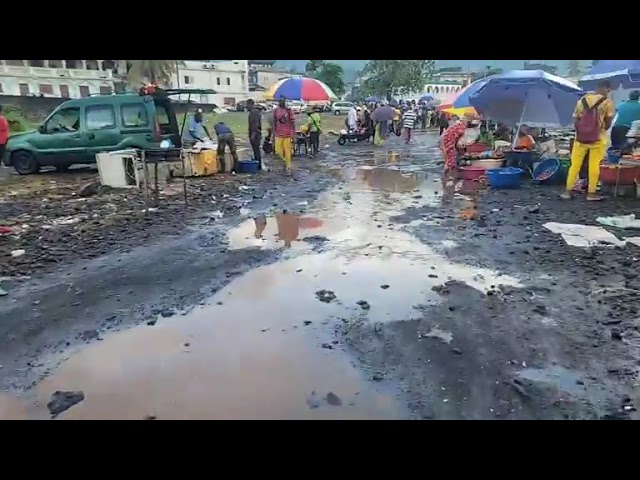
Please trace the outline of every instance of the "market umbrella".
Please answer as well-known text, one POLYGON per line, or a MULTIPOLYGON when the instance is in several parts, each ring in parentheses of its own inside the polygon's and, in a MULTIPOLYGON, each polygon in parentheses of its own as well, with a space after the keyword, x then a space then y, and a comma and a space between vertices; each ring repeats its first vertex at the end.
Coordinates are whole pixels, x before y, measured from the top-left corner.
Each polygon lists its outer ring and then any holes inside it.
POLYGON ((640 60, 600 60, 590 71, 579 80, 579 86, 586 90, 594 90, 599 80, 606 79, 610 81, 614 90, 619 88, 628 89, 640 87, 640 60))
POLYGON ((390 106, 377 107, 373 112, 371 116, 373 120, 379 122, 388 121, 392 121, 396 113, 394 108, 390 106))
POLYGON ((452 107, 442 110, 446 113, 460 117, 464 117, 468 118, 477 119, 481 118, 477 111, 472 107, 464 107, 458 108, 452 107))
POLYGON ((426 94, 422 96, 421 96, 419 100, 421 102, 426 102, 426 103, 434 101, 436 98, 434 95, 430 94, 426 94))
POLYGON ((377 97, 373 96, 370 96, 365 98, 365 102, 370 103, 376 103, 381 101, 381 99, 377 97))
POLYGON ((584 92, 572 82, 541 70, 514 70, 486 78, 486 83, 470 96, 470 103, 483 117, 512 126, 524 123, 531 125, 543 127, 550 126, 567 126, 573 124, 573 113, 577 102, 584 92))
POLYGON ((456 96, 452 103, 451 108, 457 109, 461 109, 469 107, 473 108, 471 105, 470 100, 471 96, 476 93, 479 89, 483 87, 491 77, 485 77, 474 82, 466 86, 456 94, 456 96))
POLYGON ((295 100, 307 102, 322 101, 330 101, 337 100, 337 97, 331 89, 324 83, 318 80, 312 78, 300 76, 292 76, 280 80, 271 86, 264 94, 265 99, 276 100, 283 97, 289 100, 295 100))

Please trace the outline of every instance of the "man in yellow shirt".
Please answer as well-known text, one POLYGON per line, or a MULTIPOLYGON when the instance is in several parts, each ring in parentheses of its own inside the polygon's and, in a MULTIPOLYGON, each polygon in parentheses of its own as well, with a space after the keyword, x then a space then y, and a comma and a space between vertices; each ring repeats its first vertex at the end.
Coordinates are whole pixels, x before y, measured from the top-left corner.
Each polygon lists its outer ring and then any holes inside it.
POLYGON ((604 199, 596 191, 600 173, 600 163, 605 158, 608 141, 606 132, 610 129, 615 112, 613 103, 609 97, 611 86, 609 81, 603 80, 598 83, 596 93, 587 93, 577 103, 573 114, 576 130, 576 139, 571 154, 571 165, 567 177, 566 190, 561 196, 565 199, 573 198, 571 191, 577 180, 586 155, 589 154, 587 201, 598 201, 604 199), (581 136, 581 129, 588 129, 588 121, 591 117, 598 124, 594 126, 599 129, 599 137, 592 142, 578 141, 581 136))

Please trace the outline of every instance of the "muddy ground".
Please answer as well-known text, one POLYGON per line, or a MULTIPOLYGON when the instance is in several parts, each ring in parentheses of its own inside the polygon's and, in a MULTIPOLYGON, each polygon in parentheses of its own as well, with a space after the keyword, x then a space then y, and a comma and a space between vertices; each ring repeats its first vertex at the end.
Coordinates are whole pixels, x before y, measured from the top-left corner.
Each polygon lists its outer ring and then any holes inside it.
POLYGON ((303 161, 292 180, 273 173, 258 177, 221 177, 191 183, 188 208, 170 194, 151 211, 141 195, 106 192, 47 211, 41 192, 19 202, 3 199, 16 225, 37 225, 2 244, 4 249, 25 249, 25 255, 2 260, 12 277, 1 282, 8 295, 0 298, 0 377, 7 390, 0 411, 12 418, 48 417, 45 405, 56 391, 83 391, 82 400, 57 418, 367 418, 492 419, 633 418, 637 401, 640 323, 638 313, 637 247, 583 249, 569 246, 541 226, 548 221, 594 224, 597 215, 633 213, 638 204, 629 200, 587 204, 581 198, 568 203, 557 200, 558 188, 528 185, 516 191, 476 191, 474 186, 442 184, 435 135, 424 133, 407 146, 394 137, 383 150, 366 145, 331 146, 318 162, 303 161), (309 223, 296 227, 297 240, 287 249, 281 240, 286 218, 276 216, 283 210, 303 212, 309 223), (67 220, 49 228, 53 216, 67 220), (267 228, 255 238, 263 219, 267 228))

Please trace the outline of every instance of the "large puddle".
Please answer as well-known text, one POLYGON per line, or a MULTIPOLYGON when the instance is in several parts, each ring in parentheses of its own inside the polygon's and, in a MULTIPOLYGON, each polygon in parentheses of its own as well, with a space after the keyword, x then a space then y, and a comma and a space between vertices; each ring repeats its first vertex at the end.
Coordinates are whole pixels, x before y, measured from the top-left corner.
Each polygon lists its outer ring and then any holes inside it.
POLYGON ((413 168, 367 166, 347 169, 344 174, 349 180, 345 185, 323 195, 311 208, 300 206, 301 213, 282 213, 249 219, 229 233, 230 248, 285 248, 281 262, 254 270, 230 283, 205 304, 184 315, 160 320, 153 326, 142 326, 107 336, 104 340, 65 355, 69 358, 54 373, 37 385, 37 401, 40 406, 36 413, 12 399, 0 399, 0 418, 46 417, 44 406, 54 391, 83 391, 86 399, 57 417, 63 419, 302 419, 387 419, 411 417, 403 402, 392 392, 370 378, 377 372, 362 372, 334 338, 333 327, 341 321, 358 317, 370 322, 404 321, 416 315, 415 308, 439 301, 432 288, 449 280, 460 280, 483 292, 500 283, 519 286, 518 281, 493 271, 454 263, 388 221, 390 217, 413 205, 435 204, 440 201, 442 183, 413 168), (318 300, 317 291, 330 291, 336 298, 327 304, 318 300))

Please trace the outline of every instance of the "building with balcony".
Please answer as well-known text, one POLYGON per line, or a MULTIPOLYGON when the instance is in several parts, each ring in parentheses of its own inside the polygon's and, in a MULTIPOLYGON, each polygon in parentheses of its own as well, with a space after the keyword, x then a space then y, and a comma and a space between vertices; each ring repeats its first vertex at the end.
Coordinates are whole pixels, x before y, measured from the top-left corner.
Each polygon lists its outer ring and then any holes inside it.
MULTIPOLYGON (((250 98, 248 76, 248 60, 215 61, 185 60, 178 68, 176 73, 172 77, 171 88, 200 89, 212 89, 218 93, 207 95, 207 94, 192 96, 190 100, 196 103, 233 106, 238 102, 250 98)), ((181 95, 179 99, 187 102, 188 95, 181 95)))
POLYGON ((122 85, 122 79, 126 72, 126 60, 0 60, 0 95, 52 97, 59 98, 77 98, 84 97, 94 94, 111 94, 122 85))
POLYGON ((276 60, 248 60, 249 72, 249 90, 252 92, 261 92, 266 90, 279 80, 291 76, 290 72, 284 69, 274 67, 276 60))

